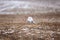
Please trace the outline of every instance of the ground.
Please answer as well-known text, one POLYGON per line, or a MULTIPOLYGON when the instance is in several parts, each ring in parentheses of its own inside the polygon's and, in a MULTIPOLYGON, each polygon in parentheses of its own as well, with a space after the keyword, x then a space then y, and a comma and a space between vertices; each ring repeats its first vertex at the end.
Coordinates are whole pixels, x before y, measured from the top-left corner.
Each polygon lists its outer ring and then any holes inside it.
POLYGON ((0 40, 60 40, 60 15, 58 12, 57 14, 53 13, 50 13, 46 14, 22 14, 8 15, 0 15, 0 40), (35 22, 35 24, 31 23, 33 24, 31 24, 26 21, 29 16, 33 17, 33 18, 35 22), (15 32, 9 33, 4 33, 6 32, 10 32, 13 31, 15 32), (10 29, 12 30, 9 30, 10 29))

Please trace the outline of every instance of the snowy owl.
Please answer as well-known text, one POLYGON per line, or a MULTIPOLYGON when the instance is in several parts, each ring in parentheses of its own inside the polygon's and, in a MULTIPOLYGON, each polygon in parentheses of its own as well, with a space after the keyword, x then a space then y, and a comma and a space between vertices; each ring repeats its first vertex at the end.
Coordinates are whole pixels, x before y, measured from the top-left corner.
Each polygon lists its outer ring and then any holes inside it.
POLYGON ((32 17, 28 17, 27 20, 27 22, 31 23, 35 23, 32 17))

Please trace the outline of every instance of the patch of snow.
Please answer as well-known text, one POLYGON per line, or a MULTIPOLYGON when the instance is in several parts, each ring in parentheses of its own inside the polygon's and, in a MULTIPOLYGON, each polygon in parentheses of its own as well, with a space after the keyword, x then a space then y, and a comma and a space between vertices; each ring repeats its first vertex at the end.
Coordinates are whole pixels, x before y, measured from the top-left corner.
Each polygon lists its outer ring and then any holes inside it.
POLYGON ((6 30, 8 31, 3 30, 3 34, 5 34, 14 33, 15 31, 11 29, 6 30))
MULTIPOLYGON (((28 13, 32 12, 30 11, 31 9, 32 9, 37 10, 33 12, 35 12, 37 13, 37 12, 41 13, 39 12, 43 13, 52 12, 54 11, 55 12, 54 10, 58 8, 59 10, 60 6, 59 7, 60 3, 59 2, 54 4, 53 5, 50 1, 49 3, 47 2, 41 2, 37 3, 39 2, 34 2, 22 1, 3 1, 1 2, 0 3, 0 4, 4 4, 0 6, 0 12, 4 12, 4 10, 14 10, 16 7, 17 9, 17 11, 21 8, 25 9, 24 10, 28 10, 31 12, 28 12, 26 11, 23 13, 28 13), (50 8, 54 8, 52 9, 50 11, 50 8), (37 11, 38 10, 39 8, 39 11, 37 11), (43 8, 43 9, 42 10, 42 8, 43 8)), ((7 12, 8 11, 6 11, 6 12, 7 12)), ((22 10, 22 12, 23 12, 23 11, 22 10)))

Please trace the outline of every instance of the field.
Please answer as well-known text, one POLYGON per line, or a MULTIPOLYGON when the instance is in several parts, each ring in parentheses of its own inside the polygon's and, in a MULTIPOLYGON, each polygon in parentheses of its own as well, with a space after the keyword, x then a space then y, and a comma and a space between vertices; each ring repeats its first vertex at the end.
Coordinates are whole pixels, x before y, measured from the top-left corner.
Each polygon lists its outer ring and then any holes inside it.
POLYGON ((12 0, 14 1, 10 0, 4 0, 6 1, 2 0, 3 1, 0 0, 0 40, 60 40, 60 1, 58 0, 17 0, 19 1, 15 0, 16 1, 12 0), (27 22, 27 18, 29 17, 32 17, 35 23, 31 23, 27 22))
POLYGON ((17 14, 13 15, 9 14, 11 15, 5 14, 1 14, 0 17, 0 40, 60 40, 60 15, 58 12, 57 14, 53 13, 49 13, 43 14, 45 13, 41 14, 40 13, 36 14, 17 14), (32 22, 31 24, 26 21, 29 16, 33 17, 33 18, 35 22, 34 25, 32 22))

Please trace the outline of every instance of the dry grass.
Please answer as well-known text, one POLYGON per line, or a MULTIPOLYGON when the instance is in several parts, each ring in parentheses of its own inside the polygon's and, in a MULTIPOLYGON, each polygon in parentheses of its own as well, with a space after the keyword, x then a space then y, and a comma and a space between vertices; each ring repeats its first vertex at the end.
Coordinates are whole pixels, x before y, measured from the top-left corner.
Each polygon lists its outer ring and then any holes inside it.
POLYGON ((24 14, 21 14, 21 15, 0 15, 0 40, 53 40, 54 39, 54 40, 60 40, 60 22, 56 20, 60 20, 59 18, 60 18, 59 14, 55 14, 53 15, 53 14, 33 14, 31 15, 31 14, 28 14, 28 15, 27 14, 24 15, 24 14), (26 22, 26 20, 28 16, 32 16, 35 22, 36 22, 35 24, 31 24, 26 22), (7 32, 10 29, 15 31, 13 33, 6 33, 6 34, 4 34, 4 31, 7 32), (52 18, 54 18, 54 20, 51 20, 52 18), (1 30, 4 30, 4 31, 1 30), (57 19, 55 20, 55 19, 57 19), (51 21, 50 20, 51 20, 51 21))

